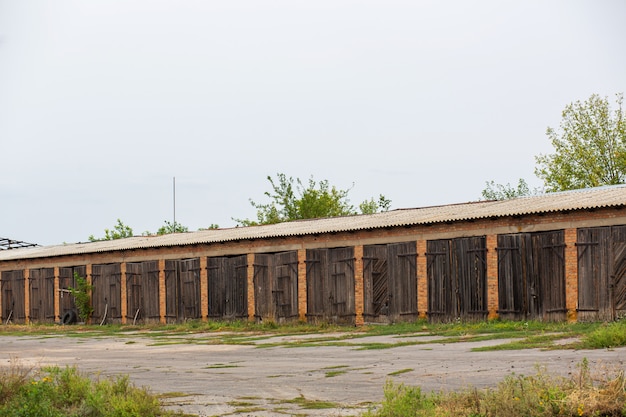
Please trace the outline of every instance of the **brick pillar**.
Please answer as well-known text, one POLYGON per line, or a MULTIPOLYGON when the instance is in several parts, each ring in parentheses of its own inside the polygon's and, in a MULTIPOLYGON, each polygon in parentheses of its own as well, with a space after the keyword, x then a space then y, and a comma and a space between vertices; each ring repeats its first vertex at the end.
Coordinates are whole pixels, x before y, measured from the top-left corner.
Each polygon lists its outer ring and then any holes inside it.
POLYGON ((166 321, 166 296, 165 273, 165 260, 160 258, 158 262, 159 272, 159 304, 160 322, 164 324, 166 321))
POLYGON ((427 258, 426 254, 427 250, 427 244, 426 240, 417 240, 417 266, 416 270, 417 274, 417 291, 418 297, 417 302, 419 318, 426 319, 428 310, 428 295, 427 272, 427 258))
POLYGON ((208 262, 207 257, 200 257, 200 283, 201 305, 201 316, 203 321, 208 321, 208 262))
POLYGON ((54 292, 53 300, 54 312, 55 322, 60 321, 61 317, 60 316, 60 299, 61 295, 60 286, 60 269, 57 265, 54 269, 54 278, 53 282, 54 292))
POLYGON ((248 314, 248 319, 252 321, 255 319, 255 303, 254 280, 254 265, 255 255, 252 253, 247 253, 247 292, 248 314))
MULTIPOLYGON (((86 275, 85 279, 87 283, 90 287, 93 285, 92 268, 92 264, 87 264, 85 268, 85 275, 86 275)), ((92 307, 93 305, 93 295, 91 289, 90 292, 90 300, 92 307)), ((92 323, 92 319, 90 316, 86 324, 90 324, 92 323)))
POLYGON ((565 286, 566 292, 565 296, 568 321, 573 322, 577 320, 578 292, 578 256, 576 244, 577 238, 577 228, 565 229, 564 235, 565 243, 565 286))
POLYGON ((486 235, 486 246, 487 250, 486 255, 486 267, 487 289, 487 297, 488 319, 494 319, 498 318, 499 299, 498 292, 498 270, 497 241, 497 235, 486 235))
POLYGON ((307 291, 306 270, 307 272, 306 263, 306 249, 299 249, 298 252, 298 308, 299 320, 303 321, 307 321, 307 291))
POLYGON ((30 278, 30 269, 23 269, 24 285, 24 304, 25 322, 27 325, 30 321, 30 278))
POLYGON ((364 312, 364 287, 363 264, 363 245, 356 245, 354 249, 355 262, 354 266, 355 290, 355 314, 356 312, 355 323, 358 326, 362 326, 364 323, 363 310, 364 312))

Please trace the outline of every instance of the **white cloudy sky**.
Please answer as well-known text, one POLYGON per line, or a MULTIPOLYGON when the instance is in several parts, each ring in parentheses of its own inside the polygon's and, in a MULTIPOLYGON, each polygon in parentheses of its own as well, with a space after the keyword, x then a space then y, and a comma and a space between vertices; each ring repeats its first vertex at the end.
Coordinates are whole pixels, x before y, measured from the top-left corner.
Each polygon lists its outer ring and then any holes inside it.
POLYGON ((155 230, 172 217, 172 177, 176 177, 176 220, 194 230, 217 222, 222 228, 236 225, 232 218, 255 217, 248 198, 261 202, 268 187, 267 176, 282 172, 293 177, 323 179, 350 191, 353 204, 381 193, 391 199, 393 208, 417 207, 478 200, 487 180, 515 183, 522 176, 533 186, 542 185, 534 175, 535 155, 552 151, 544 130, 558 126, 564 105, 595 93, 613 98, 615 93, 626 92, 626 2, 620 0, 558 1, 416 1, 170 0, 0 0, 0 236, 43 244, 85 241, 90 234, 100 236, 120 218, 138 233, 155 230))

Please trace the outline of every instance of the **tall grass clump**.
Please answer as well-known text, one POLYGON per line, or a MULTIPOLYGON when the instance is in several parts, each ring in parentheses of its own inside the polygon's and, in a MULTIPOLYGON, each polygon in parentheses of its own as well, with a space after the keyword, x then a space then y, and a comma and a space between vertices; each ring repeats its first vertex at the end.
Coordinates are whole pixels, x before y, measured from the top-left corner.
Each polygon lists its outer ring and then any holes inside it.
POLYGON ((583 339, 583 347, 592 349, 611 348, 622 346, 626 346, 626 320, 624 319, 618 321, 609 323, 605 323, 593 331, 585 335, 583 339))
POLYGON ((132 385, 126 375, 112 379, 99 379, 94 381, 80 374, 75 367, 48 367, 40 371, 23 367, 13 362, 9 368, 0 370, 0 416, 16 417, 146 417, 169 416, 173 414, 162 409, 157 398, 146 390, 132 385))
POLYGON ((413 387, 402 384, 395 384, 388 380, 385 385, 384 390, 384 399, 379 408, 375 411, 365 412, 364 417, 408 417, 435 416, 436 409, 436 404, 438 400, 438 396, 434 394, 423 394, 420 387, 413 387))
POLYGON ((597 375, 593 375, 585 358, 578 366, 578 371, 568 378, 549 375, 544 368, 538 367, 536 375, 527 376, 519 375, 509 375, 496 388, 479 390, 472 387, 460 392, 446 393, 442 392, 422 393, 419 387, 408 387, 387 382, 383 402, 377 409, 366 413, 363 417, 424 417, 431 416, 466 417, 495 417, 499 416, 516 417, 528 416, 539 417, 575 416, 582 417, 613 417, 626 416, 626 380, 623 370, 604 370, 597 375))

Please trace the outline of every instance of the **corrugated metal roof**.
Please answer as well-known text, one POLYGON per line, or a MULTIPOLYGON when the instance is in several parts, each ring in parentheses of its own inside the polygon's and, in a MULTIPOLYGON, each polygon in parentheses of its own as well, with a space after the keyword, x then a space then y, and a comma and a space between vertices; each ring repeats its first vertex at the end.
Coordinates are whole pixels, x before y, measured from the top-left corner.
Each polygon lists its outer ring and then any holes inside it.
POLYGON ((524 197, 500 201, 484 201, 409 209, 401 209, 375 214, 296 221, 270 225, 208 230, 159 236, 144 236, 115 240, 18 249, 0 252, 0 261, 104 252, 235 241, 280 237, 299 236, 350 231, 429 224, 554 212, 622 206, 626 205, 626 185, 621 185, 554 193, 549 193, 538 196, 524 197))

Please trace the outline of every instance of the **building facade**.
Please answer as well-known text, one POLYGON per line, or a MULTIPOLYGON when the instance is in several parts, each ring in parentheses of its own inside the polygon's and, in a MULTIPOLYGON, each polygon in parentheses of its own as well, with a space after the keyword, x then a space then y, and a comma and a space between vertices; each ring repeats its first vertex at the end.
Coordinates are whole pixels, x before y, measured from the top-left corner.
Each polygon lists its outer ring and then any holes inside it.
POLYGON ((189 320, 323 321, 358 325, 369 322, 411 321, 420 318, 443 322, 457 320, 470 321, 494 319, 564 321, 608 321, 626 315, 626 186, 614 186, 498 201, 488 201, 392 211, 377 214, 290 222, 273 225, 247 227, 54 246, 22 248, 0 251, 0 311, 3 323, 65 322, 75 319, 76 304, 68 289, 76 286, 76 277, 84 277, 91 285, 92 323, 179 322, 189 320))

